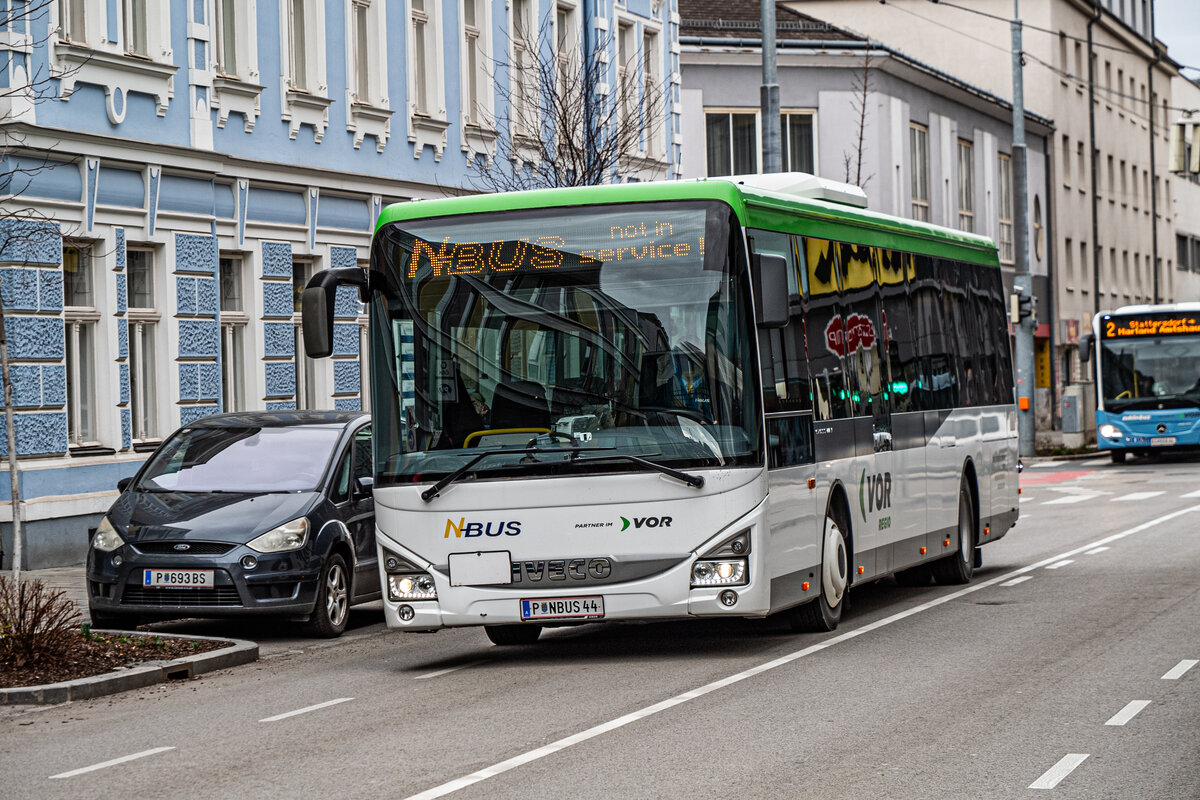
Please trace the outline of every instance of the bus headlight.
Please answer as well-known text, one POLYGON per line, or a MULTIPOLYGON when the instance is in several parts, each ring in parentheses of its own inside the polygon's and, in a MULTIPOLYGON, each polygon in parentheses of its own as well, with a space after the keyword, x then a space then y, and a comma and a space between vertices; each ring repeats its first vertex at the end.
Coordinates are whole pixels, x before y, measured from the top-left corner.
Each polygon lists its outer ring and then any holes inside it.
POLYGON ((1105 423, 1107 424, 1100 425, 1098 430, 1100 435, 1105 438, 1113 439, 1117 439, 1121 437, 1121 432, 1114 425, 1105 423))
POLYGON ((436 587, 433 578, 425 572, 417 574, 388 574, 388 588, 389 598, 394 601, 407 600, 437 600, 436 587))
POLYGON ((691 587, 724 586, 743 585, 748 583, 748 568, 746 559, 723 559, 721 560, 699 560, 694 563, 692 572, 691 587))

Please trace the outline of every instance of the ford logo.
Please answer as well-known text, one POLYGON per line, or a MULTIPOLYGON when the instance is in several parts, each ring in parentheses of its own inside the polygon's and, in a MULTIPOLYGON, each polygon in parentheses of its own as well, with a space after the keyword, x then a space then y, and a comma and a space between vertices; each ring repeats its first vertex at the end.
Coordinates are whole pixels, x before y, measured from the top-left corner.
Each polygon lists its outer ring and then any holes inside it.
POLYGON ((185 543, 181 543, 173 545, 173 549, 177 551, 186 551, 190 550, 190 545, 185 543))

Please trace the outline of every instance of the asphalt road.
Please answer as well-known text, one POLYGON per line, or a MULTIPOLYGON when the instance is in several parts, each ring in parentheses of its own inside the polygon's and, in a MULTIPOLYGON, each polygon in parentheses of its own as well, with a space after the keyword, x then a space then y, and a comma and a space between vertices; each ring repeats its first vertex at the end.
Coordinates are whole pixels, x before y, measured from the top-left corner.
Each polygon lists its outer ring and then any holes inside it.
POLYGON ((533 648, 493 648, 479 629, 446 631, 433 635, 379 634, 370 609, 361 612, 357 631, 334 644, 279 647, 258 663, 179 684, 52 708, 0 712, 0 797, 40 797, 187 795, 191 797, 294 796, 508 798, 982 798, 1051 795, 1064 798, 1200 798, 1200 513, 1200 460, 1168 460, 1117 465, 1096 461, 1036 464, 1023 474, 1022 520, 1004 539, 984 548, 984 565, 968 587, 900 588, 890 581, 855 588, 838 632, 799 636, 769 621, 591 626, 551 631, 533 648))

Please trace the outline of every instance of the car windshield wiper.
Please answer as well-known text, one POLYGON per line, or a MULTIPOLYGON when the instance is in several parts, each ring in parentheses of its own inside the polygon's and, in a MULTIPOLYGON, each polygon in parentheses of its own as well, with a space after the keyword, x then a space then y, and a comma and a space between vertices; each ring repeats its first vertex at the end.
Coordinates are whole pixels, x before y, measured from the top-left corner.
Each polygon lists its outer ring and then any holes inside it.
POLYGON ((568 459, 569 463, 581 463, 620 460, 629 461, 654 470, 699 489, 705 485, 705 477, 681 471, 638 456, 622 453, 612 453, 606 455, 591 457, 580 457, 576 456, 568 459))
POLYGON ((571 456, 580 452, 608 450, 613 448, 603 447, 580 448, 576 445, 572 450, 566 451, 560 448, 539 448, 533 445, 535 438, 526 447, 518 448, 489 449, 478 453, 472 459, 444 477, 432 486, 421 493, 422 500, 428 502, 437 497, 447 487, 471 471, 477 464, 490 456, 500 454, 513 455, 519 453, 525 453, 519 464, 542 463, 535 456, 539 454, 543 455, 552 454, 567 454, 569 461, 571 456))

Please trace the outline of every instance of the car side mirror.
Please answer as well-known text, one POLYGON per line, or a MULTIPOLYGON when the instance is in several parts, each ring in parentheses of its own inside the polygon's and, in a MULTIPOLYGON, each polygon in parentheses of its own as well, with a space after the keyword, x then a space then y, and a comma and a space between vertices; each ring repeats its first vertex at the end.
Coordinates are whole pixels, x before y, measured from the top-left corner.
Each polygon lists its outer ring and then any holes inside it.
POLYGON ((774 254, 755 254, 752 259, 752 271, 754 295, 754 309, 757 326, 765 328, 781 328, 786 326, 789 320, 789 300, 787 275, 788 263, 784 257, 774 254))
POLYGON ((369 497, 373 496, 373 477, 367 476, 361 476, 355 479, 355 485, 358 494, 363 497, 369 497))
POLYGON ((126 477, 118 480, 116 487, 119 492, 125 492, 131 484, 133 479, 132 477, 126 477))
POLYGON ((1090 333, 1082 336, 1079 345, 1079 356, 1081 363, 1086 364, 1090 362, 1094 345, 1094 335, 1090 333))

